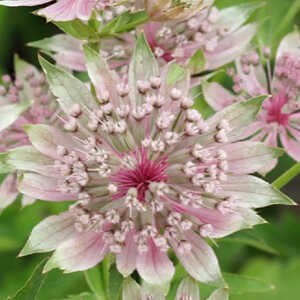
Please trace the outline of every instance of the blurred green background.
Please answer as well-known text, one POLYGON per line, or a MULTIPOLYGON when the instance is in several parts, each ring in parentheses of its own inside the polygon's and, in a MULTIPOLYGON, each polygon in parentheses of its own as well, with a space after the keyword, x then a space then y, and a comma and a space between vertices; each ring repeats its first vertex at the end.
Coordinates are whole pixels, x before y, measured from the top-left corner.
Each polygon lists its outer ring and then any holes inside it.
MULTIPOLYGON (((292 208, 280 207, 272 207, 259 211, 270 223, 258 226, 251 232, 244 232, 219 242, 215 249, 219 258, 223 270, 227 272, 234 272, 259 278, 273 285, 274 289, 265 293, 248 293, 241 295, 231 295, 230 300, 281 300, 286 299, 293 300, 300 299, 300 210, 297 206, 292 208)), ((0 300, 3 300, 12 295, 22 286, 30 275, 35 265, 41 260, 43 255, 36 255, 24 258, 16 257, 34 225, 47 216, 58 212, 66 208, 65 204, 50 204, 40 201, 29 207, 21 209, 20 200, 16 203, 4 211, 0 218, 0 300)), ((55 26, 48 24, 41 18, 35 16, 30 13, 33 9, 23 8, 6 8, 0 7, 0 35, 1 39, 0 56, 0 73, 12 73, 13 54, 17 53, 24 59, 37 65, 36 50, 26 47, 26 43, 46 37, 58 32, 55 26)), ((275 49, 282 37, 300 22, 300 0, 268 0, 263 8, 253 16, 253 20, 260 20, 261 24, 257 41, 262 41, 275 49)), ((62 299, 69 295, 89 290, 81 273, 64 275, 59 271, 55 270, 49 274, 38 296, 38 300, 62 299)), ((294 164, 293 160, 286 156, 281 159, 278 167, 266 178, 271 182, 294 164)), ((282 190, 299 203, 300 179, 296 178, 282 190)), ((234 4, 258 1, 229 0, 219 0, 216 4, 220 7, 224 7, 234 4)))

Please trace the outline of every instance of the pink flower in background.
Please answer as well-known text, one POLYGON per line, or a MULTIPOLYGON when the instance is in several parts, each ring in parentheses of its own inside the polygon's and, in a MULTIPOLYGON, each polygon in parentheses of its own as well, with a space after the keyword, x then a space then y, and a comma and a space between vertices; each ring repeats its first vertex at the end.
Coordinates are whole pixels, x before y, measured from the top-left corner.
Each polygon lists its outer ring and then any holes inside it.
MULTIPOLYGON (((270 95, 269 99, 263 102, 262 110, 258 116, 257 121, 252 124, 245 133, 245 137, 252 136, 253 140, 262 141, 271 146, 277 146, 277 137, 279 136, 282 144, 289 155, 299 162, 300 158, 300 88, 300 38, 299 33, 295 31, 284 38, 281 43, 278 49, 274 71, 272 76, 270 64, 268 60, 271 51, 267 48, 263 48, 267 63, 267 72, 266 74, 258 54, 254 51, 250 52, 237 61, 237 74, 233 75, 234 84, 233 89, 237 95, 233 94, 216 83, 208 84, 204 90, 207 102, 217 111, 237 101, 261 95, 270 95)), ((276 166, 276 159, 272 164, 263 169, 267 171, 276 166)))
POLYGON ((96 265, 109 253, 115 253, 117 269, 126 277, 136 269, 144 280, 151 284, 162 284, 171 280, 175 270, 167 252, 172 249, 189 274, 198 281, 224 284, 216 256, 204 238, 221 238, 241 229, 265 222, 251 209, 277 203, 288 204, 292 203, 266 182, 249 174, 254 172, 279 155, 282 151, 256 142, 238 142, 243 131, 254 119, 261 101, 256 99, 233 105, 206 121, 202 119, 201 114, 192 108, 193 102, 189 95, 190 74, 186 72, 180 79, 170 72, 173 62, 160 70, 142 34, 129 67, 128 84, 108 69, 103 59, 90 48, 84 47, 88 72, 94 87, 97 99, 92 96, 89 90, 82 82, 63 70, 41 60, 53 93, 58 97, 61 108, 64 112, 64 129, 43 125, 31 125, 26 127, 26 131, 33 146, 23 149, 24 155, 16 156, 14 150, 4 154, 3 165, 21 171, 18 189, 25 195, 47 201, 74 201, 66 212, 56 216, 50 216, 35 227, 21 255, 56 250, 44 269, 48 270, 58 267, 68 272, 86 270, 96 265))
POLYGON ((258 6, 249 6, 241 5, 224 9, 220 11, 215 7, 206 8, 202 10, 195 16, 186 21, 178 22, 161 23, 155 22, 148 22, 143 26, 148 42, 156 56, 165 63, 175 59, 178 63, 185 64, 198 49, 202 50, 204 55, 205 63, 201 70, 213 70, 232 61, 237 57, 243 53, 256 32, 256 24, 241 25, 246 21, 249 16, 258 6), (243 13, 241 18, 229 18, 234 15, 235 10, 243 13))
MULTIPOLYGON (((0 86, 0 152, 7 151, 12 149, 30 144, 28 137, 24 130, 23 126, 30 124, 45 123, 54 123, 55 117, 54 113, 57 106, 46 82, 44 74, 40 73, 35 67, 15 57, 15 73, 16 78, 12 79, 9 75, 2 76, 3 85, 0 86)), ((18 192, 15 187, 17 178, 15 173, 7 176, 0 186, 0 211, 13 202, 17 196, 18 192)), ((24 204, 32 202, 30 199, 25 197, 23 201, 24 204)), ((11 171, 3 169, 0 171, 7 173, 11 171)))
MULTIPOLYGON (((76 19, 80 19, 86 21, 90 19, 93 9, 102 10, 113 5, 117 1, 111 0, 56 0, 55 3, 45 8, 38 10, 37 14, 45 17, 51 21, 68 21, 76 19)), ((16 7, 14 6, 36 6, 41 5, 47 3, 53 2, 53 0, 3 0, 5 1, 0 1, 0 5, 16 7)))
MULTIPOLYGON (((231 62, 243 53, 256 32, 256 24, 250 24, 242 26, 250 16, 260 5, 256 3, 252 4, 248 3, 227 8, 219 11, 216 7, 202 9, 200 13, 187 21, 166 22, 162 23, 156 22, 149 22, 134 31, 118 36, 118 39, 114 38, 105 38, 101 44, 101 53, 108 61, 111 68, 127 72, 126 66, 128 65, 136 42, 136 33, 141 30, 145 32, 147 40, 162 66, 174 59, 178 63, 185 64, 197 50, 202 49, 205 60, 201 69, 193 72, 197 72, 207 70, 212 70, 231 62), (238 17, 232 17, 238 15, 238 17)), ((30 45, 39 48, 50 53, 59 65, 66 67, 72 70, 81 71, 85 70, 85 60, 82 48, 84 42, 66 35, 61 34, 32 43, 30 45)))

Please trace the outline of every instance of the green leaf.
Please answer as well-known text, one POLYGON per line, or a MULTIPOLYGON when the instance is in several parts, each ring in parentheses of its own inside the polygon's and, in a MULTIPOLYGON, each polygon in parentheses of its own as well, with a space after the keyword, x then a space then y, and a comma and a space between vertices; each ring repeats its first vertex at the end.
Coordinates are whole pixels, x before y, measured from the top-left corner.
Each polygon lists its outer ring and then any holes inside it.
POLYGON ((192 74, 194 74, 199 73, 205 69, 206 63, 204 54, 202 49, 198 49, 198 50, 194 52, 193 56, 189 59, 188 64, 189 69, 190 69, 192 74))
MULTIPOLYGON (((246 276, 237 274, 227 273, 223 273, 224 280, 228 285, 224 288, 228 288, 231 295, 245 295, 251 293, 260 293, 258 294, 265 293, 271 291, 275 288, 273 284, 269 282, 250 276, 246 276)), ((214 285, 210 285, 199 283, 200 289, 202 295, 207 295, 212 293, 216 286, 214 285)))
POLYGON ((78 19, 76 19, 76 20, 64 22, 54 22, 59 28, 68 34, 76 38, 81 40, 96 41, 98 40, 98 36, 94 29, 90 26, 87 25, 78 19))
POLYGON ((140 80, 148 80, 152 76, 159 76, 159 67, 157 62, 145 37, 144 33, 141 33, 137 39, 136 47, 133 54, 130 64, 129 69, 129 85, 131 88, 130 93, 130 97, 134 104, 141 105, 143 102, 143 96, 138 92, 137 83, 140 80))
POLYGON ((174 84, 178 81, 182 79, 186 73, 185 69, 176 63, 175 62, 171 62, 171 64, 168 69, 167 78, 167 85, 170 86, 174 84))
MULTIPOLYGON (((281 300, 286 299, 290 300, 299 299, 300 288, 299 284, 300 268, 300 263, 299 250, 297 255, 288 259, 283 261, 265 258, 259 257, 261 258, 255 257, 250 260, 248 260, 246 265, 242 270, 242 274, 249 276, 259 276, 262 280, 267 281, 275 285, 275 289, 269 291, 263 294, 258 293, 244 294, 242 300, 255 300, 259 299, 268 300, 281 300)), ((239 300, 242 298, 238 295, 231 295, 230 300, 239 300)))
POLYGON ((204 94, 203 94, 201 85, 200 85, 191 89, 191 95, 194 100, 194 108, 199 111, 204 119, 207 119, 212 116, 215 112, 208 104, 205 99, 204 94))
POLYGON ((247 245, 263 251, 272 254, 277 255, 279 254, 277 250, 267 244, 262 237, 258 236, 258 235, 253 233, 253 231, 244 231, 233 234, 229 237, 223 239, 219 242, 230 243, 239 243, 247 245))
POLYGON ((15 238, 7 236, 0 236, 0 252, 11 251, 17 249, 20 245, 19 241, 15 238))
POLYGON ((88 293, 84 292, 86 293, 82 293, 77 295, 71 295, 66 298, 62 299, 59 300, 97 300, 97 298, 94 294, 88 293))
POLYGON ((48 258, 44 258, 40 263, 34 270, 32 275, 22 288, 20 289, 14 297, 8 299, 13 300, 38 300, 37 296, 42 285, 46 277, 47 276, 42 273, 45 264, 48 258))
POLYGON ((230 291, 231 294, 235 294, 240 295, 247 293, 264 293, 274 289, 274 285, 271 284, 260 279, 255 278, 241 275, 237 274, 225 273, 223 273, 224 278, 227 283, 228 283, 230 291))
POLYGON ((117 34, 127 32, 148 21, 148 17, 145 11, 135 12, 137 13, 131 13, 127 11, 107 24, 100 30, 99 35, 101 37, 113 36, 117 34))
POLYGON ((105 286, 101 272, 98 266, 95 267, 88 270, 84 271, 85 278, 88 284, 88 285, 95 295, 97 295, 97 299, 102 300, 104 300, 109 299, 106 296, 105 286))
POLYGON ((110 268, 109 275, 109 299, 112 300, 119 300, 121 296, 122 292, 123 277, 118 271, 115 264, 110 268))

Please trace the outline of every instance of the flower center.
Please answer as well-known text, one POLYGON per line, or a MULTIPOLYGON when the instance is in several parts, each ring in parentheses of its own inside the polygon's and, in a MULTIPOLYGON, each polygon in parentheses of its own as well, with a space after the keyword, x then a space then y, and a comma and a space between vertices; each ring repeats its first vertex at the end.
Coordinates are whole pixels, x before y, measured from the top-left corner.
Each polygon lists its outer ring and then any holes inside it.
POLYGON ((123 168, 117 173, 112 176, 112 180, 118 187, 118 193, 113 198, 117 199, 121 198, 127 195, 128 190, 135 187, 138 193, 137 197, 140 202, 145 202, 145 194, 148 189, 151 182, 167 182, 168 177, 165 173, 165 171, 168 166, 165 158, 158 161, 149 159, 145 151, 142 151, 139 156, 135 154, 137 161, 137 163, 134 168, 123 168))
POLYGON ((283 95, 278 95, 274 96, 265 102, 264 107, 267 113, 266 119, 268 123, 278 123, 279 125, 286 126, 288 125, 290 114, 282 112, 283 108, 288 101, 286 97, 283 95))

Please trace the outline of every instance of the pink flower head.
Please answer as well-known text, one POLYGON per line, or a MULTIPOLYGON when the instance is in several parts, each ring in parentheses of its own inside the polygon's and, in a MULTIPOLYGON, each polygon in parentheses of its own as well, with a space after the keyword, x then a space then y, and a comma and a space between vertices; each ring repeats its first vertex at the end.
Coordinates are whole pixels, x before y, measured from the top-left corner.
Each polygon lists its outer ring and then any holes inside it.
MULTIPOLYGON (((273 74, 272 75, 269 59, 270 52, 269 48, 264 48, 264 59, 267 63, 267 73, 265 73, 260 57, 257 52, 252 51, 242 57, 237 62, 237 74, 232 74, 234 83, 233 89, 237 95, 231 93, 215 83, 211 84, 205 89, 206 93, 206 99, 213 108, 217 110, 221 109, 234 102, 260 95, 270 95, 269 99, 265 101, 256 122, 251 125, 245 133, 245 137, 252 136, 252 140, 260 140, 271 146, 277 146, 277 136, 289 155, 299 162, 300 158, 300 104, 299 100, 300 94, 300 37, 298 32, 293 32, 285 37, 282 41, 277 52, 276 62, 273 74)), ((266 167, 264 171, 268 171, 276 165, 276 160, 271 165, 266 167)))
POLYGON ((187 62, 197 50, 202 49, 205 61, 201 71, 215 69, 230 62, 243 53, 246 47, 254 35, 256 30, 256 24, 250 24, 241 27, 255 7, 245 9, 243 5, 226 8, 220 11, 214 6, 202 10, 196 15, 185 21, 164 23, 153 22, 149 22, 144 25, 144 29, 148 42, 156 56, 163 62, 168 62, 175 59, 178 63, 183 64, 187 62), (245 10, 245 18, 239 19, 231 18, 235 9, 245 10), (227 21, 230 17, 230 22, 227 21))
MULTIPOLYGON (((35 67, 15 57, 15 80, 8 75, 4 75, 2 78, 3 85, 0 86, 0 150, 1 152, 30 144, 28 137, 24 130, 23 126, 30 124, 35 124, 43 122, 48 123, 52 123, 54 116, 54 110, 56 106, 54 102, 54 98, 50 92, 44 74, 39 72, 35 67)), ((16 174, 11 174, 4 180, 0 186, 0 211, 13 202, 18 194, 16 187, 16 174)), ((25 197, 22 204, 32 202, 25 197)), ((0 172, 9 173, 5 169, 0 172)))
MULTIPOLYGON (((200 68, 193 69, 192 72, 198 72, 215 69, 230 62, 243 53, 254 35, 256 30, 256 24, 250 24, 242 26, 251 14, 260 5, 256 4, 247 5, 243 5, 233 6, 219 11, 216 7, 202 9, 198 14, 187 21, 166 22, 162 23, 156 22, 148 22, 135 31, 118 36, 118 39, 114 38, 107 38, 101 45, 101 53, 108 61, 111 68, 127 73, 127 66, 130 61, 136 40, 137 33, 140 29, 144 31, 148 42, 162 66, 173 60, 182 65, 187 64, 190 58, 200 49, 203 53, 203 62, 200 62, 200 68), (241 16, 238 18, 233 18, 238 12, 241 16)), ((62 34, 32 43, 32 45, 52 53, 54 58, 58 64, 66 67, 72 70, 85 71, 85 60, 82 48, 83 42, 62 34)))
POLYGON ((56 108, 56 104, 47 84, 44 74, 39 72, 36 68, 17 58, 16 61, 16 78, 12 79, 9 75, 5 75, 2 77, 3 85, 0 86, 0 115, 2 119, 1 123, 0 132, 1 139, 0 146, 0 151, 4 151, 21 146, 30 144, 28 137, 24 130, 23 126, 28 124, 47 123, 52 123, 54 117, 54 113, 56 108))
POLYGON ((12 161, 13 151, 6 153, 2 164, 23 171, 17 188, 26 195, 48 201, 74 201, 67 211, 57 216, 50 216, 35 227, 21 255, 56 250, 46 266, 46 270, 58 267, 68 272, 85 270, 98 264, 109 252, 115 254, 117 268, 124 276, 128 276, 136 269, 142 278, 150 284, 161 284, 170 281, 175 271, 167 252, 173 250, 189 274, 197 280, 222 284, 223 280, 216 256, 210 246, 205 242, 205 238, 220 238, 243 228, 247 228, 264 221, 251 209, 277 203, 292 203, 264 181, 249 174, 258 170, 267 162, 281 154, 280 150, 255 142, 236 142, 242 133, 255 117, 261 102, 258 98, 233 105, 205 122, 200 113, 193 109, 193 100, 189 95, 190 74, 186 72, 179 78, 172 72, 174 61, 161 70, 142 34, 138 39, 127 77, 129 82, 124 82, 114 73, 109 70, 104 60, 89 47, 84 47, 89 75, 95 88, 96 100, 82 82, 63 70, 42 59, 41 63, 46 73, 53 93, 60 99, 59 103, 65 114, 63 130, 45 125, 32 125, 25 128, 33 146, 31 150, 37 154, 23 160, 22 155, 12 161))
MULTIPOLYGON (((38 10, 37 15, 45 16, 48 20, 55 21, 70 21, 76 19, 80 19, 84 21, 89 20, 94 9, 99 10, 104 10, 107 6, 108 8, 114 5, 116 1, 112 0, 56 0, 55 3, 45 8, 38 10)), ((0 1, 0 5, 15 7, 16 6, 34 6, 41 5, 47 3, 53 2, 53 0, 3 0, 5 1, 0 1)), ((107 12, 107 16, 110 16, 110 12, 107 12)))

